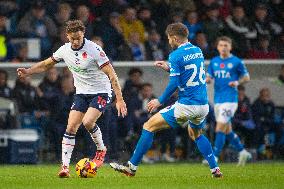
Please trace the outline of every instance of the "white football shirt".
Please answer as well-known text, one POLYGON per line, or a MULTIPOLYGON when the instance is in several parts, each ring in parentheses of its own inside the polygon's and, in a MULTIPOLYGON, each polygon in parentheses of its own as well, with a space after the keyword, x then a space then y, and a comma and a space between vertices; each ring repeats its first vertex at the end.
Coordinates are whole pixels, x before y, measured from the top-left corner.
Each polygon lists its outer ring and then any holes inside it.
POLYGON ((111 94, 111 85, 110 81, 108 77, 101 69, 101 68, 110 63, 108 58, 100 46, 93 42, 84 38, 82 46, 78 49, 72 49, 70 42, 66 43, 62 46, 53 54, 51 58, 56 62, 64 61, 67 65, 70 71, 72 72, 74 80, 74 85, 76 88, 76 94, 91 94, 106 93, 111 94))

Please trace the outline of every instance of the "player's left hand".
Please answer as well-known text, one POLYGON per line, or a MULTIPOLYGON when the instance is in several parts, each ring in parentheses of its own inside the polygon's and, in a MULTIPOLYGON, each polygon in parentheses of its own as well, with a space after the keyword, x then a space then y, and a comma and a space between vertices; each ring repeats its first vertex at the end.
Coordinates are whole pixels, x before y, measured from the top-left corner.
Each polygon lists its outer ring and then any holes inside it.
POLYGON ((126 117, 125 116, 127 115, 127 111, 126 102, 125 104, 124 100, 118 100, 116 103, 116 107, 118 112, 118 116, 126 117))
POLYGON ((154 99, 150 101, 147 106, 148 106, 148 111, 151 113, 156 109, 161 106, 160 101, 159 103, 158 99, 154 99))
POLYGON ((236 87, 240 84, 239 83, 238 81, 231 81, 230 83, 229 81, 229 86, 232 87, 236 87))

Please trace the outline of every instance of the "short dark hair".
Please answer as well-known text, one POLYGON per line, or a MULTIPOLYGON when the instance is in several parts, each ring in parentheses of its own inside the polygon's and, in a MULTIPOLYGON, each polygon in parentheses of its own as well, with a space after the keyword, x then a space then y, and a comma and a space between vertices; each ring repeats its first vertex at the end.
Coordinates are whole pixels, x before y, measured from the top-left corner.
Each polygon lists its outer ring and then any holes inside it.
POLYGON ((178 36, 182 38, 188 38, 189 32, 187 28, 184 24, 180 23, 171 23, 173 24, 169 24, 166 29, 166 34, 170 36, 178 36))
POLYGON ((150 83, 144 83, 141 85, 141 89, 143 89, 145 87, 149 87, 153 88, 153 85, 150 83))
POLYGON ((136 73, 140 73, 138 74, 143 75, 143 73, 141 69, 137 68, 131 68, 128 73, 128 76, 130 76, 136 73))
POLYGON ((222 37, 218 37, 216 41, 217 42, 217 46, 220 41, 225 41, 231 44, 232 46, 232 39, 230 37, 226 36, 220 36, 222 37))
POLYGON ((67 22, 66 23, 66 33, 72 33, 80 31, 85 32, 85 27, 82 21, 78 20, 71 20, 67 22))

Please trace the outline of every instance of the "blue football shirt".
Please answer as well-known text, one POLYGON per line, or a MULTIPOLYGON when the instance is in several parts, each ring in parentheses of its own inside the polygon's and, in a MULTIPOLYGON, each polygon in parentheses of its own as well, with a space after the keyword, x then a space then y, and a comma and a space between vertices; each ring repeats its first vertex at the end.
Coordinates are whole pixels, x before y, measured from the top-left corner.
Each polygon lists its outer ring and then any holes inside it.
POLYGON ((217 103, 234 102, 238 102, 238 92, 236 87, 230 87, 229 84, 232 81, 237 81, 242 77, 249 74, 246 67, 245 66, 241 59, 233 55, 230 56, 230 57, 223 59, 219 56, 215 57, 211 60, 209 65, 208 68, 208 73, 207 73, 210 77, 214 79, 214 102, 217 103))
MULTIPOLYGON (((204 69, 204 58, 202 52, 199 47, 195 46, 188 42, 180 46, 169 55, 170 79, 170 81, 175 77, 176 84, 178 88, 178 102, 182 104, 189 105, 204 105, 208 103, 207 95, 206 82, 205 83, 206 75, 204 69)), ((160 102, 164 99, 170 97, 163 97, 163 95, 159 98, 160 102)), ((165 90, 164 95, 167 94, 165 90)))

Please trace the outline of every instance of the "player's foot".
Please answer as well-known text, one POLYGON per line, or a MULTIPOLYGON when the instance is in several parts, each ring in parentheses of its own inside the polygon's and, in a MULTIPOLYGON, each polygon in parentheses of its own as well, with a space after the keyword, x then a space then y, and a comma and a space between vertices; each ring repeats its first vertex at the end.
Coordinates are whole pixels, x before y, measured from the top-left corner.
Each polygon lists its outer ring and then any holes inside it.
POLYGON ((250 153, 244 149, 245 150, 242 150, 239 154, 239 159, 238 157, 239 160, 237 166, 244 166, 248 160, 250 160, 252 157, 251 153, 250 153))
POLYGON ((98 150, 97 149, 96 154, 93 160, 92 161, 96 163, 97 167, 98 168, 102 166, 104 162, 104 159, 107 151, 106 149, 104 150, 98 150))
POLYGON ((62 178, 69 178, 70 176, 69 167, 65 166, 62 165, 61 169, 58 174, 59 177, 62 178))
POLYGON ((212 172, 212 177, 215 178, 222 178, 223 176, 219 168, 215 168, 212 172))
POLYGON ((172 157, 166 153, 165 153, 163 154, 162 155, 162 160, 168 162, 172 163, 175 162, 175 158, 172 157))
MULTIPOLYGON (((203 161, 202 159, 202 164, 205 165, 209 165, 207 160, 205 158, 203 161)), ((215 156, 215 161, 218 162, 218 157, 215 156)))
POLYGON ((114 170, 124 174, 127 176, 131 177, 135 176, 136 170, 137 170, 137 166, 132 165, 130 162, 125 163, 127 164, 121 165, 117 163, 110 163, 111 168, 115 169, 114 170))

